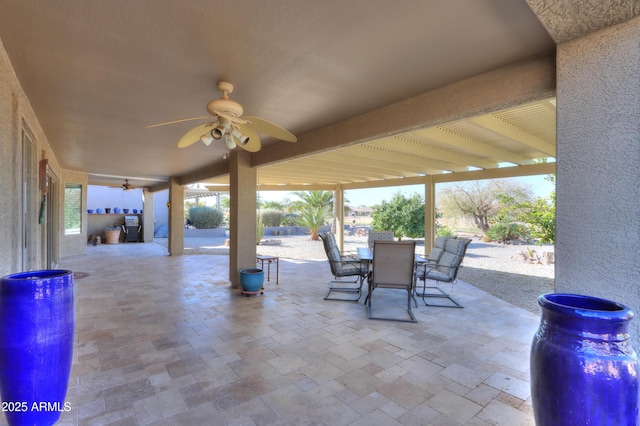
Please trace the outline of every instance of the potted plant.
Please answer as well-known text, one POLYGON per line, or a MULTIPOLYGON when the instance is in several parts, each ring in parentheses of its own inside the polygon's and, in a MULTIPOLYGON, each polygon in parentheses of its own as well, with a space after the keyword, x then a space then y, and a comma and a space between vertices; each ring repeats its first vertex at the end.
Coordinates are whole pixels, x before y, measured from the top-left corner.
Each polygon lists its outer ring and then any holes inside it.
POLYGON ((104 243, 109 244, 118 244, 119 242, 120 236, 120 232, 121 232, 120 228, 105 228, 104 231, 105 234, 105 238, 104 243))

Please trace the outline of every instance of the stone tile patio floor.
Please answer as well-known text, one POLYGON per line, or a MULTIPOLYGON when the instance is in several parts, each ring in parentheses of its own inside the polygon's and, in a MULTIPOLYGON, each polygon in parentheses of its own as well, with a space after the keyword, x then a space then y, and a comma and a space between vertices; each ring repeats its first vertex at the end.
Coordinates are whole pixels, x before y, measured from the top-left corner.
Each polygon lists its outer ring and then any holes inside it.
MULTIPOLYGON (((86 256, 66 259, 60 267, 90 274, 75 281, 77 315, 75 357, 67 400, 73 409, 62 414, 60 425, 432 425, 534 425, 529 388, 529 348, 540 318, 459 280, 453 292, 465 309, 425 307, 421 300, 414 310, 418 324, 368 320, 363 302, 323 301, 330 275, 327 261, 284 259, 280 260, 280 284, 265 282, 265 295, 246 297, 228 284, 228 256, 167 256, 164 247, 150 243, 93 246, 86 256)), ((406 293, 380 290, 375 292, 374 308, 405 307, 406 293)))

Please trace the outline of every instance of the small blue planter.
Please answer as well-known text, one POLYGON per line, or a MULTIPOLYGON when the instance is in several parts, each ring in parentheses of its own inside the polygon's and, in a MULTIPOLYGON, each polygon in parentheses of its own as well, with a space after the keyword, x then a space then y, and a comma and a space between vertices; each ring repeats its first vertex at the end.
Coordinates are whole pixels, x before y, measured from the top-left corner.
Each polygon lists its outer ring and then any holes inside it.
POLYGON ((240 271, 240 282, 244 291, 247 292, 259 292, 263 286, 264 280, 264 272, 262 269, 252 268, 246 268, 241 270, 240 271))
POLYGON ((65 402, 72 362, 75 321, 73 272, 64 270, 43 270, 11 274, 0 279, 0 392, 6 417, 9 425, 51 425, 59 419, 62 412, 71 409, 69 403, 65 402))

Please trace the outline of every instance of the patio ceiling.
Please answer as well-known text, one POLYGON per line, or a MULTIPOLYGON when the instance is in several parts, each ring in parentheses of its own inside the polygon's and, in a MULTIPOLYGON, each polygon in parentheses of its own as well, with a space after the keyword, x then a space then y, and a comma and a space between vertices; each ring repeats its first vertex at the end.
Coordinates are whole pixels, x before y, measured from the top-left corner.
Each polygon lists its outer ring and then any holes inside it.
MULTIPOLYGON (((0 15, 0 38, 36 118, 28 117, 28 126, 41 127, 61 169, 88 173, 89 184, 121 185, 126 177, 132 185, 160 188, 173 177, 186 184, 219 175, 218 182, 225 182, 224 144, 195 144, 184 150, 176 146, 183 134, 204 121, 193 121, 152 128, 147 125, 204 114, 207 102, 220 96, 215 83, 222 79, 235 84, 231 98, 242 105, 245 113, 278 123, 299 137, 294 149, 264 136, 262 150, 251 157, 261 183, 275 185, 282 183, 328 185, 372 182, 475 168, 490 170, 504 162, 527 164, 536 158, 553 156, 553 129, 554 117, 552 101, 471 119, 480 112, 457 116, 466 120, 447 124, 431 122, 391 128, 407 117, 423 113, 412 110, 389 118, 389 113, 364 125, 382 131, 358 138, 351 126, 337 135, 326 129, 385 108, 533 58, 553 57, 556 45, 525 0, 469 0, 446 2, 417 0, 372 2, 368 0, 338 1, 199 1, 195 0, 77 1, 5 0, 0 15), (322 138, 309 136, 323 131, 322 138)), ((556 93, 546 93, 539 97, 524 97, 496 108, 515 107, 523 98, 532 101, 552 98, 556 93)), ((503 89, 500 85, 478 97, 489 97, 503 89)), ((449 108, 458 112, 459 98, 449 108)))
MULTIPOLYGON (((486 171, 472 175, 491 177, 496 171, 505 167, 529 165, 540 159, 554 159, 556 155, 556 106, 553 98, 500 111, 375 140, 258 168, 258 181, 262 188, 285 189, 292 187, 327 188, 339 185, 356 185, 365 183, 369 186, 403 182, 396 179, 416 178, 427 175, 439 175, 472 171, 486 171)), ((205 181, 217 185, 228 183, 228 175, 205 181)), ((446 176, 441 176, 441 181, 447 180, 446 176)), ((520 174, 513 169, 514 175, 520 174)), ((549 172, 546 166, 544 173, 549 172)))

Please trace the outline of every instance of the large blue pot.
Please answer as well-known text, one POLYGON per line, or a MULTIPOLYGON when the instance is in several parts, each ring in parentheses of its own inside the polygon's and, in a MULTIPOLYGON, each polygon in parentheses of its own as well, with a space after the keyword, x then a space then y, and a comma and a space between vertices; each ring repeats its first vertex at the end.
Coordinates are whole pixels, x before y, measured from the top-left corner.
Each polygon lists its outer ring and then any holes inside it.
POLYGON ((263 269, 251 268, 240 269, 240 283, 244 291, 249 292, 258 292, 262 288, 264 281, 264 273, 263 269))
POLYGON ((51 425, 59 419, 62 412, 71 410, 70 403, 65 401, 72 361, 75 321, 73 272, 63 270, 42 270, 8 275, 0 279, 0 391, 4 413, 10 425, 51 425))
POLYGON ((537 426, 578 426, 591 425, 640 426, 638 366, 637 356, 629 342, 628 325, 634 314, 627 306, 611 301, 582 295, 562 294, 547 294, 539 297, 538 301, 543 311, 540 326, 534 337, 531 350, 531 386, 534 415, 537 426))

